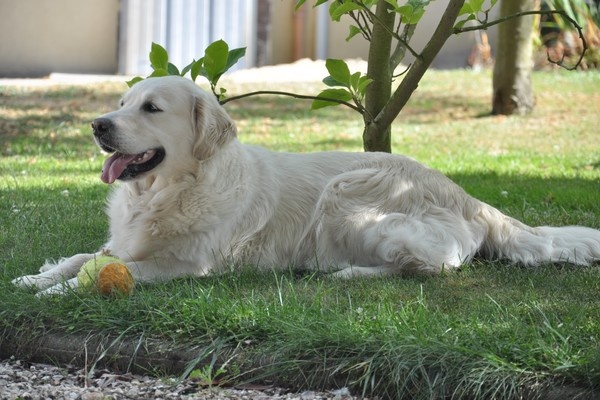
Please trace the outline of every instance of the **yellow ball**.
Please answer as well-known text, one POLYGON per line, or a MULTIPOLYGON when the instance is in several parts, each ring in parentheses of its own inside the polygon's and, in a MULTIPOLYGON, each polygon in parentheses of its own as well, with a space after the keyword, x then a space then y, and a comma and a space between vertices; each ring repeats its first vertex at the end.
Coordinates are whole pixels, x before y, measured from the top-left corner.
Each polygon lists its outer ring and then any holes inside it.
POLYGON ((134 280, 128 268, 124 262, 116 257, 108 256, 100 256, 86 262, 81 268, 77 276, 78 282, 78 287, 82 290, 87 290, 101 293, 107 295, 111 295, 116 293, 129 294, 133 291, 134 285, 134 280))

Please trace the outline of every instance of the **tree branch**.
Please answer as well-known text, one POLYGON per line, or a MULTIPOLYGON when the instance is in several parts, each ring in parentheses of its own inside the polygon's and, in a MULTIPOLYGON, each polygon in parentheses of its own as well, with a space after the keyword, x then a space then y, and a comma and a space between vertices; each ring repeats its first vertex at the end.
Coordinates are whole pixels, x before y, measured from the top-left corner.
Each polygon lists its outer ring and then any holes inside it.
POLYGON ((349 14, 352 19, 357 23, 357 26, 361 32, 362 36, 366 39, 364 40, 370 41, 371 39, 371 31, 368 24, 367 19, 363 12, 354 13, 352 10, 349 14), (361 19, 362 16, 362 21, 361 19))
POLYGON ((247 93, 240 95, 229 97, 219 101, 222 106, 231 101, 242 99, 248 97, 262 95, 275 95, 286 96, 295 98, 299 99, 314 100, 321 100, 339 104, 350 108, 362 114, 365 112, 362 108, 350 103, 341 100, 329 98, 315 96, 309 95, 303 95, 294 93, 279 91, 264 90, 260 91, 256 91, 247 93))
POLYGON ((416 24, 408 24, 404 26, 403 34, 402 36, 404 40, 402 41, 398 41, 394 50, 390 58, 390 67, 393 72, 395 69, 405 57, 406 50, 406 46, 403 44, 410 42, 411 39, 416 27, 416 24))
POLYGON ((481 24, 474 26, 464 27, 452 29, 454 34, 458 34, 471 31, 486 29, 490 27, 506 21, 510 19, 530 15, 549 15, 556 14, 560 15, 575 27, 582 42, 582 51, 580 57, 573 67, 563 65, 564 57, 560 60, 555 61, 550 59, 549 53, 547 53, 548 57, 548 62, 558 65, 568 70, 575 70, 581 63, 588 48, 587 43, 583 34, 583 28, 563 10, 533 10, 531 11, 525 11, 491 21, 487 21, 487 12, 485 21, 477 21, 481 24))
POLYGON ((398 33, 391 29, 374 13, 361 1, 357 1, 357 4, 361 6, 367 15, 369 15, 373 23, 377 23, 385 29, 388 33, 405 47, 415 58, 419 58, 420 54, 410 46, 408 42, 403 39, 398 33))

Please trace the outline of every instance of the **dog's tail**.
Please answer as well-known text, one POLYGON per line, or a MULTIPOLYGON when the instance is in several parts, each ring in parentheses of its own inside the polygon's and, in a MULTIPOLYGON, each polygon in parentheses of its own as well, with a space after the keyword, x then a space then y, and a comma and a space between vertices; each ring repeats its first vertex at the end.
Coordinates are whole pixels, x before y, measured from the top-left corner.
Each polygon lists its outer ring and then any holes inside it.
POLYGON ((485 203, 480 215, 487 226, 487 236, 481 249, 484 256, 511 260, 515 262, 533 266, 545 263, 566 262, 579 265, 588 265, 600 261, 600 230, 579 226, 551 227, 547 226, 531 227, 517 220, 507 216, 485 203))

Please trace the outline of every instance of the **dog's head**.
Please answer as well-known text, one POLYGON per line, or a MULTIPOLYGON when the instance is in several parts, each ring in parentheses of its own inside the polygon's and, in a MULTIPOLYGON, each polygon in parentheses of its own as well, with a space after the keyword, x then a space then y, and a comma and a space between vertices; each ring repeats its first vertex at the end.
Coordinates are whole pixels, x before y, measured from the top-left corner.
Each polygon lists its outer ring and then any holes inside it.
POLYGON ((205 92, 189 79, 175 76, 150 78, 137 83, 123 96, 119 109, 95 119, 92 123, 94 138, 97 144, 111 155, 105 162, 102 173, 102 180, 106 183, 112 183, 116 180, 132 180, 144 177, 150 174, 163 175, 167 178, 193 168, 197 162, 210 158, 223 146, 236 136, 236 128, 233 122, 211 93, 205 92))

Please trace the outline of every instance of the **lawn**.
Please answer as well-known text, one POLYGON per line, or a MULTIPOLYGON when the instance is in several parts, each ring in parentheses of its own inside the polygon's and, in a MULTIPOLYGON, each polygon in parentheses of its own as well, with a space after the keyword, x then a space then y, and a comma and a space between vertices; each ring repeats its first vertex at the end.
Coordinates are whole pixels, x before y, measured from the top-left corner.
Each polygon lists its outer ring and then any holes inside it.
MULTIPOLYGON (((433 277, 356 279, 343 282, 319 273, 255 272, 245 266, 218 277, 179 280, 163 284, 139 286, 130 298, 107 298, 79 292, 63 297, 37 298, 32 291, 15 289, 9 281, 22 274, 34 273, 45 260, 98 249, 106 238, 107 224, 102 210, 109 188, 98 180, 104 157, 92 143, 89 122, 96 116, 113 109, 126 85, 117 82, 84 86, 24 87, 0 86, 0 348, 5 355, 9 342, 16 357, 30 356, 31 343, 45 335, 107 338, 109 344, 136 343, 139 354, 156 342, 165 348, 193 348, 197 355, 187 368, 174 372, 158 361, 147 372, 156 374, 192 372, 207 384, 232 384, 253 380, 313 389, 349 386, 354 393, 406 399, 458 398, 481 399, 534 398, 562 386, 574 391, 600 391, 600 268, 550 264, 536 268, 478 260, 457 272, 433 277)), ((429 71, 405 110, 399 116, 393 129, 393 152, 405 154, 444 172, 476 197, 531 225, 579 224, 600 229, 600 73, 535 72, 536 111, 527 117, 490 116, 491 72, 429 71)), ((309 103, 288 98, 260 97, 229 103, 226 108, 238 124, 240 140, 282 151, 361 150, 361 118, 343 107, 309 112, 309 103)), ((227 93, 279 87, 231 83, 227 93)), ((285 87, 303 93, 317 92, 316 84, 285 87)), ((105 355, 91 352, 90 366, 105 355)))

